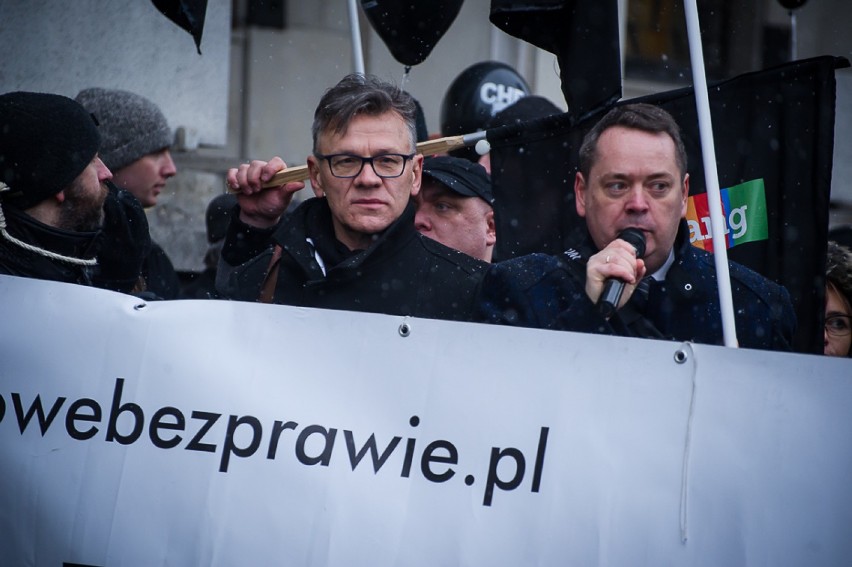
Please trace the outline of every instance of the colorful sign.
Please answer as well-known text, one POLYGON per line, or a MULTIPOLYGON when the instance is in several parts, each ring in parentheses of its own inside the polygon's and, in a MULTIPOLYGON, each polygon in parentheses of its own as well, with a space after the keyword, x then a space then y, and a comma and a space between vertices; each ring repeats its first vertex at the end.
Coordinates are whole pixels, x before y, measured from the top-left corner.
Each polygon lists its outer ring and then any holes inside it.
MULTIPOLYGON (((768 239, 768 226, 764 184, 763 179, 756 179, 729 188, 721 189, 721 201, 726 224, 726 243, 728 249, 744 243, 768 239)), ((712 252, 713 248, 713 238, 707 193, 689 197, 686 219, 690 230, 690 241, 694 246, 712 252)))

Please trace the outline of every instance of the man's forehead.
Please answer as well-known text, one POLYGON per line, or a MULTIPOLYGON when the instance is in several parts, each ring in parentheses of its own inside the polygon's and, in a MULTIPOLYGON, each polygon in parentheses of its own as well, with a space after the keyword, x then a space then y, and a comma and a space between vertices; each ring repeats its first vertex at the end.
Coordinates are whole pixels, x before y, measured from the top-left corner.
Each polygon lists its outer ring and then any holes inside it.
POLYGON ((648 165, 657 164, 651 169, 659 169, 661 173, 666 172, 670 166, 678 170, 675 144, 673 139, 666 132, 651 132, 618 126, 614 126, 604 131, 601 135, 596 145, 595 157, 592 167, 603 165, 616 171, 620 170, 619 165, 630 165, 635 166, 637 161, 648 165), (659 168, 665 164, 665 168, 659 168))
POLYGON ((674 154, 675 143, 671 136, 665 131, 656 132, 619 125, 614 125, 604 130, 600 136, 597 145, 599 149, 602 143, 617 144, 632 141, 638 138, 653 139, 657 140, 657 144, 664 144, 670 148, 674 154))
POLYGON ((409 130, 401 116, 393 110, 379 114, 357 114, 346 124, 330 124, 318 134, 319 143, 335 143, 345 138, 353 137, 363 138, 383 137, 394 138, 399 137, 407 140, 409 136, 409 130))

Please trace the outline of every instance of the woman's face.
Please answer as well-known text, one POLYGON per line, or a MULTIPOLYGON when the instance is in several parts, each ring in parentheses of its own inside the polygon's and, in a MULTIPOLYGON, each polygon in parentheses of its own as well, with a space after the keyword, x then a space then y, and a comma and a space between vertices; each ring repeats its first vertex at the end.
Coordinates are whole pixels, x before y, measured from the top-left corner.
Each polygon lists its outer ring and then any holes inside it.
POLYGON ((852 343, 852 333, 850 333, 850 315, 852 315, 852 309, 846 299, 831 286, 827 286, 826 291, 825 318, 826 324, 824 338, 824 354, 831 356, 849 356, 852 343))

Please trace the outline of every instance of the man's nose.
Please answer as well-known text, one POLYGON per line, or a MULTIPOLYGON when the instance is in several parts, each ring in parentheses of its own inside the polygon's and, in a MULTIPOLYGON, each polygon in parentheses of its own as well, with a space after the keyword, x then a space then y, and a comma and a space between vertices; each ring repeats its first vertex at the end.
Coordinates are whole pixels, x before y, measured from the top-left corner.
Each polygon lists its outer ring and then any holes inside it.
POLYGON ((630 191, 627 197, 626 208, 633 212, 643 212, 647 211, 649 207, 647 195, 641 186, 634 186, 630 191))
POLYGON ((99 182, 103 182, 111 180, 113 177, 111 170, 104 164, 102 160, 98 157, 97 160, 97 173, 99 182))
POLYGON ((373 168, 372 162, 367 162, 365 161, 359 173, 355 179, 357 183, 368 185, 374 185, 382 183, 382 178, 378 176, 373 168))
POLYGON ((421 232, 426 232, 431 230, 431 222, 428 214, 426 214, 420 206, 415 215, 414 223, 415 225, 415 229, 421 232))
POLYGON ((177 172, 177 170, 169 150, 165 150, 161 164, 161 176, 168 178, 174 176, 177 172))

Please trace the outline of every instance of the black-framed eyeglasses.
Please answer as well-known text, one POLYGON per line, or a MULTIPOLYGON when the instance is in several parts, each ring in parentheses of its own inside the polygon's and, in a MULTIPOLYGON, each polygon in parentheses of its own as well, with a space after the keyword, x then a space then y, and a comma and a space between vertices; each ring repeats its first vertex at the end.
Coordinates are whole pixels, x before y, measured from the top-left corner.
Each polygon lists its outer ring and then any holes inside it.
POLYGON ((363 169, 365 163, 370 163, 375 174, 381 178, 395 178, 402 175, 407 161, 413 158, 416 154, 404 154, 388 153, 369 157, 365 157, 349 154, 335 154, 329 155, 315 154, 317 158, 327 161, 332 175, 339 178, 353 178, 358 176, 363 169))
POLYGON ((852 326, 850 323, 852 316, 846 315, 831 315, 825 319, 825 330, 830 335, 839 337, 849 335, 852 330, 852 326))

